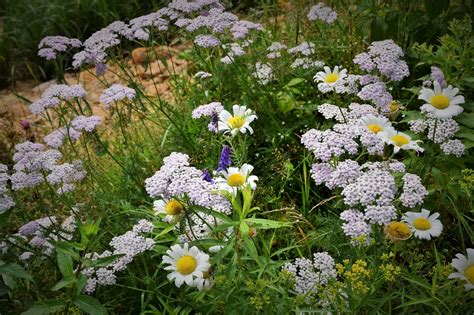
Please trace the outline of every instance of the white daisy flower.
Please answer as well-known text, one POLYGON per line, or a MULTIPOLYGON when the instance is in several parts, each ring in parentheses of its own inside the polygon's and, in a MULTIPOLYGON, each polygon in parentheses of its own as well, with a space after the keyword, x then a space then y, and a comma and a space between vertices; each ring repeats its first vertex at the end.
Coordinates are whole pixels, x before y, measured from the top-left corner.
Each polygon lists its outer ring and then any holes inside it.
POLYGON ((436 118, 450 118, 458 115, 463 112, 463 108, 458 105, 465 102, 463 95, 457 95, 459 88, 453 88, 450 84, 447 88, 442 89, 438 81, 434 81, 434 90, 429 88, 423 88, 418 98, 426 102, 422 107, 421 105, 421 110, 425 112, 430 113, 436 118))
POLYGON ((390 122, 387 118, 383 117, 377 117, 370 115, 362 117, 361 118, 362 124, 369 130, 377 135, 379 132, 383 132, 387 130, 394 130, 390 122))
POLYGON ((168 280, 173 281, 174 279, 176 287, 180 287, 184 283, 190 286, 194 286, 194 280, 197 278, 203 278, 206 271, 207 273, 211 266, 209 262, 209 255, 202 252, 195 246, 188 249, 188 244, 184 243, 182 248, 179 244, 173 245, 162 258, 164 264, 170 264, 163 269, 168 270, 172 270, 172 272, 167 275, 168 280))
POLYGON ((401 219, 407 223, 414 234, 414 236, 420 239, 424 239, 429 240, 433 237, 438 237, 441 233, 443 229, 443 226, 440 220, 438 219, 439 215, 437 212, 430 215, 430 211, 423 209, 420 213, 414 212, 406 212, 401 219))
POLYGON ((421 140, 413 141, 410 136, 402 132, 398 132, 394 129, 387 129, 377 134, 383 139, 384 143, 390 144, 394 146, 394 152, 397 153, 400 149, 407 150, 414 150, 418 152, 422 152, 425 150, 419 146, 418 143, 421 140))
POLYGON ((233 115, 226 110, 222 110, 219 114, 218 130, 226 133, 230 132, 233 137, 240 131, 242 133, 246 133, 247 129, 252 135, 254 130, 250 127, 250 123, 257 117, 250 108, 249 110, 244 106, 237 105, 233 105, 233 115))
POLYGON ((462 280, 466 280, 467 282, 465 286, 466 291, 470 290, 474 288, 474 248, 467 248, 467 257, 459 253, 455 255, 457 256, 452 261, 451 266, 457 270, 457 272, 451 273, 448 277, 449 279, 458 278, 462 280))
POLYGON ((332 91, 338 84, 342 83, 343 79, 347 76, 347 69, 343 69, 339 72, 339 66, 335 66, 333 71, 329 67, 325 66, 323 71, 317 72, 313 78, 315 82, 322 82, 318 84, 318 89, 324 93, 332 91))
POLYGON ((216 178, 215 181, 218 184, 219 190, 226 190, 234 196, 236 196, 238 189, 243 189, 249 185, 252 190, 256 190, 256 183, 255 183, 258 179, 258 177, 254 175, 250 175, 254 167, 248 164, 243 164, 241 168, 234 167, 230 167, 226 170, 221 171, 221 174, 225 177, 216 178))
POLYGON ((155 210, 157 214, 165 214, 162 220, 171 224, 174 224, 178 222, 184 214, 185 207, 181 202, 175 199, 169 199, 163 198, 162 200, 158 200, 154 201, 153 209, 155 210))

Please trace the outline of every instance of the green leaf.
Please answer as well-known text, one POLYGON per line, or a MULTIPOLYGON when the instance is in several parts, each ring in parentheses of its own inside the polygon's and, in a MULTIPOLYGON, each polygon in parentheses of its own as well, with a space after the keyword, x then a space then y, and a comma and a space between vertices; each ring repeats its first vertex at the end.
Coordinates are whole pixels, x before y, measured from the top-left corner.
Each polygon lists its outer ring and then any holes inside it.
POLYGON ((393 309, 397 309, 409 306, 421 304, 425 304, 430 306, 433 305, 433 299, 431 298, 424 298, 422 299, 418 297, 416 297, 413 301, 404 303, 403 303, 393 309))
POLYGON ((5 295, 11 291, 10 288, 6 285, 2 283, 0 283, 0 297, 4 295, 5 295))
POLYGON ((411 92, 413 94, 418 95, 421 89, 418 87, 412 87, 410 88, 402 88, 402 90, 405 90, 411 92))
POLYGON ((74 304, 82 310, 89 314, 94 315, 98 315, 107 314, 107 310, 106 309, 98 300, 93 297, 84 295, 80 295, 74 300, 74 304))
POLYGON ((245 221, 242 221, 240 224, 240 230, 243 236, 244 235, 248 235, 249 233, 249 228, 248 223, 247 225, 245 221))
POLYGON ((53 241, 55 248, 58 252, 62 252, 65 256, 69 256, 73 259, 77 261, 81 260, 80 259, 80 257, 78 253, 74 251, 70 244, 65 242, 60 242, 54 243, 53 241))
POLYGON ((244 235, 242 239, 243 239, 244 243, 244 246, 243 246, 246 251, 252 258, 252 259, 258 263, 258 252, 256 247, 254 243, 250 237, 248 235, 244 235))
POLYGON ((22 278, 31 281, 33 281, 33 279, 29 273, 21 266, 17 264, 7 263, 8 264, 1 265, 0 268, 0 273, 3 274, 16 278, 22 278))
POLYGON ((440 14, 448 8, 449 8, 450 1, 448 0, 425 0, 425 7, 427 15, 431 18, 435 18, 439 17, 440 14))
POLYGON ((403 111, 404 116, 401 122, 407 122, 413 120, 415 120, 421 118, 421 114, 420 111, 403 111))
POLYGON ((11 289, 12 290, 16 289, 17 285, 17 284, 14 278, 5 274, 1 274, 1 277, 5 285, 11 289))
POLYGON ((304 78, 296 78, 292 79, 286 86, 289 87, 291 87, 299 84, 306 81, 305 80, 304 78))
POLYGON ((277 95, 276 101, 279 108, 283 113, 285 113, 295 108, 295 103, 294 99, 291 94, 287 93, 279 92, 277 95))
POLYGON ((56 291, 61 289, 64 287, 70 287, 73 283, 75 280, 74 276, 72 275, 68 276, 67 276, 60 280, 56 285, 51 288, 51 291, 56 291))
POLYGON ((464 131, 456 133, 456 137, 463 138, 473 141, 474 141, 474 133, 472 132, 467 132, 464 131))
POLYGON ((256 228, 263 229, 279 228, 284 227, 289 227, 293 224, 289 222, 283 222, 265 219, 255 218, 248 218, 244 220, 247 221, 245 222, 251 223, 252 226, 256 228))
POLYGON ((467 127, 474 129, 474 112, 470 112, 472 113, 464 113, 457 117, 456 118, 455 120, 460 123, 466 126, 467 127))
POLYGON ((124 256, 124 254, 120 254, 116 255, 113 255, 97 259, 97 260, 90 261, 86 264, 86 267, 104 267, 109 265, 119 258, 124 256))
POLYGON ((170 231, 174 230, 175 226, 174 225, 170 225, 168 226, 159 233, 158 236, 159 237, 169 233, 170 231))
POLYGON ((87 277, 83 274, 81 273, 78 278, 76 288, 76 294, 80 294, 82 290, 85 286, 87 283, 87 277))
POLYGON ((36 302, 33 306, 26 311, 21 314, 23 315, 36 315, 49 314, 59 312, 63 310, 65 305, 65 301, 63 300, 47 300, 43 301, 40 301, 36 302))
POLYGON ((65 254, 61 251, 57 251, 57 256, 58 266, 64 278, 65 277, 72 276, 73 272, 73 264, 71 256, 65 254))
POLYGON ((232 251, 235 241, 235 236, 233 236, 227 243, 216 255, 212 257, 212 262, 213 264, 217 264, 232 251))

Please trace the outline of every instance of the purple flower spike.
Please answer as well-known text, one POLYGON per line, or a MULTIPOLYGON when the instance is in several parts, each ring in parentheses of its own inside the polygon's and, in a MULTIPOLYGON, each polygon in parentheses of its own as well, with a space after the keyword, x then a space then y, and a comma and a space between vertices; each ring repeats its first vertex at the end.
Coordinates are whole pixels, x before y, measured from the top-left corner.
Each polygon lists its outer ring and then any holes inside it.
POLYGON ((214 184, 214 180, 212 179, 211 175, 208 170, 204 170, 203 173, 203 180, 204 180, 210 183, 214 184))
POLYGON ((232 151, 230 146, 226 145, 224 145, 222 150, 220 159, 217 171, 218 172, 225 170, 232 164, 231 155, 232 151))

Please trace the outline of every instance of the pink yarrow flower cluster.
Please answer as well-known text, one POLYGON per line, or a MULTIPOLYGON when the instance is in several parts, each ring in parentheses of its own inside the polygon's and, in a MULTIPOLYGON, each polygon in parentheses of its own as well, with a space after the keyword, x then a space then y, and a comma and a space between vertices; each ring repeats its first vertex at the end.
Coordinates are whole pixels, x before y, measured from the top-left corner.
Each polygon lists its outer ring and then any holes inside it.
POLYGON ((319 20, 324 22, 328 24, 333 24, 337 18, 337 13, 329 7, 328 7, 325 3, 321 2, 311 7, 309 12, 307 16, 309 21, 315 21, 319 20))
POLYGON ((87 94, 81 85, 76 85, 56 84, 50 86, 42 95, 42 96, 39 100, 34 102, 29 106, 29 110, 35 115, 39 115, 44 112, 48 108, 52 108, 57 106, 63 101, 70 101, 74 99, 80 98, 84 98, 87 94))
POLYGON ((378 70, 380 74, 394 81, 400 81, 409 75, 409 71, 408 66, 404 60, 399 59, 404 56, 403 50, 392 40, 388 40, 372 42, 368 49, 368 51, 357 55, 353 61, 363 70, 369 73, 373 73, 374 70, 378 70))
POLYGON ((47 60, 52 60, 56 59, 58 53, 64 52, 71 48, 78 48, 82 46, 81 41, 75 38, 70 38, 62 36, 48 36, 43 38, 40 42, 38 46, 39 51, 38 52, 38 56, 45 58, 47 60))
POLYGON ((136 91, 134 89, 118 84, 114 84, 103 91, 100 97, 101 102, 105 103, 105 108, 108 109, 113 102, 117 102, 127 100, 131 100, 135 99, 136 95, 136 91))
POLYGON ((94 293, 98 285, 112 285, 116 283, 117 279, 116 273, 120 272, 126 269, 129 264, 133 261, 134 257, 144 252, 152 249, 156 242, 152 238, 148 238, 142 235, 152 232, 154 227, 152 222, 142 219, 131 230, 119 236, 115 236, 110 242, 109 245, 114 249, 111 251, 106 250, 100 254, 94 253, 89 257, 92 261, 114 255, 122 255, 107 266, 95 268, 93 267, 84 269, 83 273, 87 276, 87 283, 83 291, 89 294, 94 293))

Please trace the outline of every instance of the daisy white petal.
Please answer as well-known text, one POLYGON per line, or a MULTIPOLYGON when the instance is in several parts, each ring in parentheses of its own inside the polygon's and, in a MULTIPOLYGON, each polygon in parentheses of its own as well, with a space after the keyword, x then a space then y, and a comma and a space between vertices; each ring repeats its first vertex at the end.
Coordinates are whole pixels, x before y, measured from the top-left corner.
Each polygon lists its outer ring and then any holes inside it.
POLYGON ((457 271, 452 273, 447 277, 451 279, 456 278, 466 281, 465 288, 466 291, 470 290, 474 288, 474 249, 468 247, 467 252, 467 257, 459 253, 455 255, 458 258, 454 258, 451 263, 452 267, 457 271))

